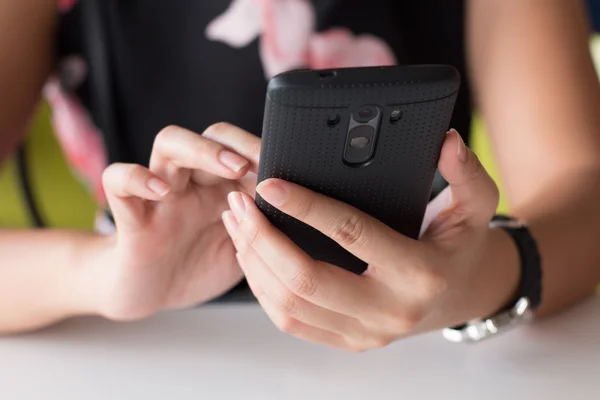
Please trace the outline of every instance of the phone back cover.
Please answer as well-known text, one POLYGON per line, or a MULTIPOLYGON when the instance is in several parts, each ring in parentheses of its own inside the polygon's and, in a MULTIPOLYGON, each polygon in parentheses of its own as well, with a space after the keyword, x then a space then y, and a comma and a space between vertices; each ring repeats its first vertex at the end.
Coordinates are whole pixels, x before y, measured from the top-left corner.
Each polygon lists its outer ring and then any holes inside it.
MULTIPOLYGON (((328 83, 309 77, 276 77, 269 86, 266 104, 258 182, 270 178, 280 178, 303 186, 354 206, 408 237, 417 239, 428 202, 440 152, 452 114, 459 84, 458 74, 451 67, 424 71, 414 67, 386 70, 375 80, 372 73, 356 70, 342 71, 328 83), (351 111, 364 104, 376 104, 382 108, 383 114, 373 161, 367 167, 348 167, 342 160, 351 111), (402 110, 402 118, 396 123, 390 123, 390 114, 393 109, 402 110), (328 126, 328 116, 339 112, 342 121, 334 126, 328 126)), ((314 229, 274 208, 257 195, 257 205, 272 223, 315 259, 329 262, 356 273, 363 273, 367 265, 349 253, 335 242, 314 229)), ((356 228, 354 221, 348 221, 347 227, 356 228)))

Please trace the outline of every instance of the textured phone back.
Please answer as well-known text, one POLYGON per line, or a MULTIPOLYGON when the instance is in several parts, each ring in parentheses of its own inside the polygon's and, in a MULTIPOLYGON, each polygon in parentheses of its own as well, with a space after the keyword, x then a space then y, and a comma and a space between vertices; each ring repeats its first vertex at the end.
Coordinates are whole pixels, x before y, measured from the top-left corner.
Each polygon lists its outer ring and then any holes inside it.
MULTIPOLYGON (((266 103, 263 138, 258 181, 270 178, 279 178, 296 183, 351 205, 378 219, 397 231, 412 238, 417 238, 429 198, 442 144, 451 118, 459 83, 456 73, 452 70, 424 81, 418 78, 420 72, 411 67, 410 80, 394 80, 397 76, 407 75, 401 68, 381 74, 372 69, 352 71, 353 75, 340 73, 325 84, 322 79, 306 77, 299 80, 282 76, 281 81, 270 84, 266 103), (343 163, 342 158, 351 111, 362 104, 376 104, 384 110, 373 162, 361 168, 350 167, 343 163), (339 113, 342 121, 333 127, 327 124, 330 113, 339 113), (398 108, 402 110, 401 121, 390 123, 390 112, 398 108)), ((367 265, 347 252, 339 245, 312 228, 282 213, 257 196, 257 204, 270 221, 315 259, 326 261, 357 273, 362 273, 367 265)))

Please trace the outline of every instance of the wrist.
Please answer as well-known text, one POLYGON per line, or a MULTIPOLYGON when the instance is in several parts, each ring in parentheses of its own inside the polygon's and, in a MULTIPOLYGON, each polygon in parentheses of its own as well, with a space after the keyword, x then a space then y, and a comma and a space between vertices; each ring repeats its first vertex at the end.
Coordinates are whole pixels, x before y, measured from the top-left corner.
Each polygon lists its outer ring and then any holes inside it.
POLYGON ((496 228, 489 231, 484 253, 489 261, 482 264, 481 275, 476 277, 479 291, 475 290, 475 299, 480 300, 481 309, 466 324, 443 329, 443 336, 453 342, 476 342, 506 331, 531 320, 541 301, 541 260, 536 241, 531 234, 526 222, 500 215, 494 218, 490 226, 496 228), (506 235, 511 240, 506 242, 506 235), (511 241, 515 245, 510 246, 511 241))
POLYGON ((77 243, 74 247, 72 255, 72 280, 70 285, 71 289, 71 299, 69 307, 72 316, 88 316, 101 314, 102 304, 102 290, 103 286, 102 271, 106 271, 107 266, 111 266, 111 260, 114 260, 112 249, 114 248, 114 239, 112 235, 108 236, 95 234, 86 237, 81 243, 77 243))
POLYGON ((510 235, 502 229, 490 227, 484 249, 482 264, 480 269, 481 275, 477 281, 479 290, 478 298, 481 300, 475 318, 486 318, 514 304, 518 297, 521 273, 520 259, 518 249, 510 235))

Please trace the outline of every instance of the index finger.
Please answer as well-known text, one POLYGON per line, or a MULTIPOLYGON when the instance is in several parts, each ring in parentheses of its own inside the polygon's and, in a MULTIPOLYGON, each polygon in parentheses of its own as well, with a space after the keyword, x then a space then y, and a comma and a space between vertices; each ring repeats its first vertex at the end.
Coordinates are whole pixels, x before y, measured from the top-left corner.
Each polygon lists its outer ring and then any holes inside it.
POLYGON ((239 179, 249 171, 256 172, 258 163, 260 144, 260 139, 246 131, 227 123, 219 123, 211 126, 201 135, 177 126, 170 126, 162 130, 156 137, 150 161, 150 169, 173 184, 175 190, 180 187, 184 187, 190 177, 199 184, 212 184, 223 178, 228 179, 239 179))
POLYGON ((242 156, 250 162, 249 170, 257 174, 260 154, 261 139, 249 132, 237 126, 225 122, 221 122, 212 125, 203 132, 202 136, 220 144, 242 156))
POLYGON ((235 218, 224 218, 225 225, 239 253, 243 258, 254 251, 278 280, 294 294, 320 307, 348 316, 362 316, 366 318, 378 315, 378 311, 384 308, 386 293, 371 280, 324 262, 316 262, 302 250, 287 236, 273 226, 247 195, 233 192, 229 196, 230 205, 235 218))
POLYGON ((309 225, 335 241, 348 251, 365 262, 378 266, 388 263, 402 253, 404 261, 415 255, 416 251, 415 245, 416 241, 400 234, 378 220, 347 204, 330 198, 298 185, 279 179, 269 179, 260 183, 257 187, 257 191, 262 198, 281 211, 309 225))

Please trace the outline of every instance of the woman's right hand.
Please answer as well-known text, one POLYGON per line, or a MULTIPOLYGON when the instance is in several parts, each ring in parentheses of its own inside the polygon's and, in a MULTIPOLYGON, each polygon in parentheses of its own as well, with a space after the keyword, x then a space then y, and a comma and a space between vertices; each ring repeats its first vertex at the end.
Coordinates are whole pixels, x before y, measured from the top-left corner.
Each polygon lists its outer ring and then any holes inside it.
POLYGON ((179 127, 168 127, 157 135, 148 168, 132 164, 113 164, 105 170, 103 181, 110 208, 116 223, 116 233, 100 240, 102 250, 92 274, 87 276, 95 312, 113 320, 130 320, 142 318, 162 309, 183 308, 207 301, 224 293, 241 280, 242 274, 235 257, 234 247, 222 224, 221 215, 227 208, 227 196, 231 191, 240 190, 254 196, 260 139, 241 129, 226 123, 220 123, 209 127, 201 136, 179 127))

